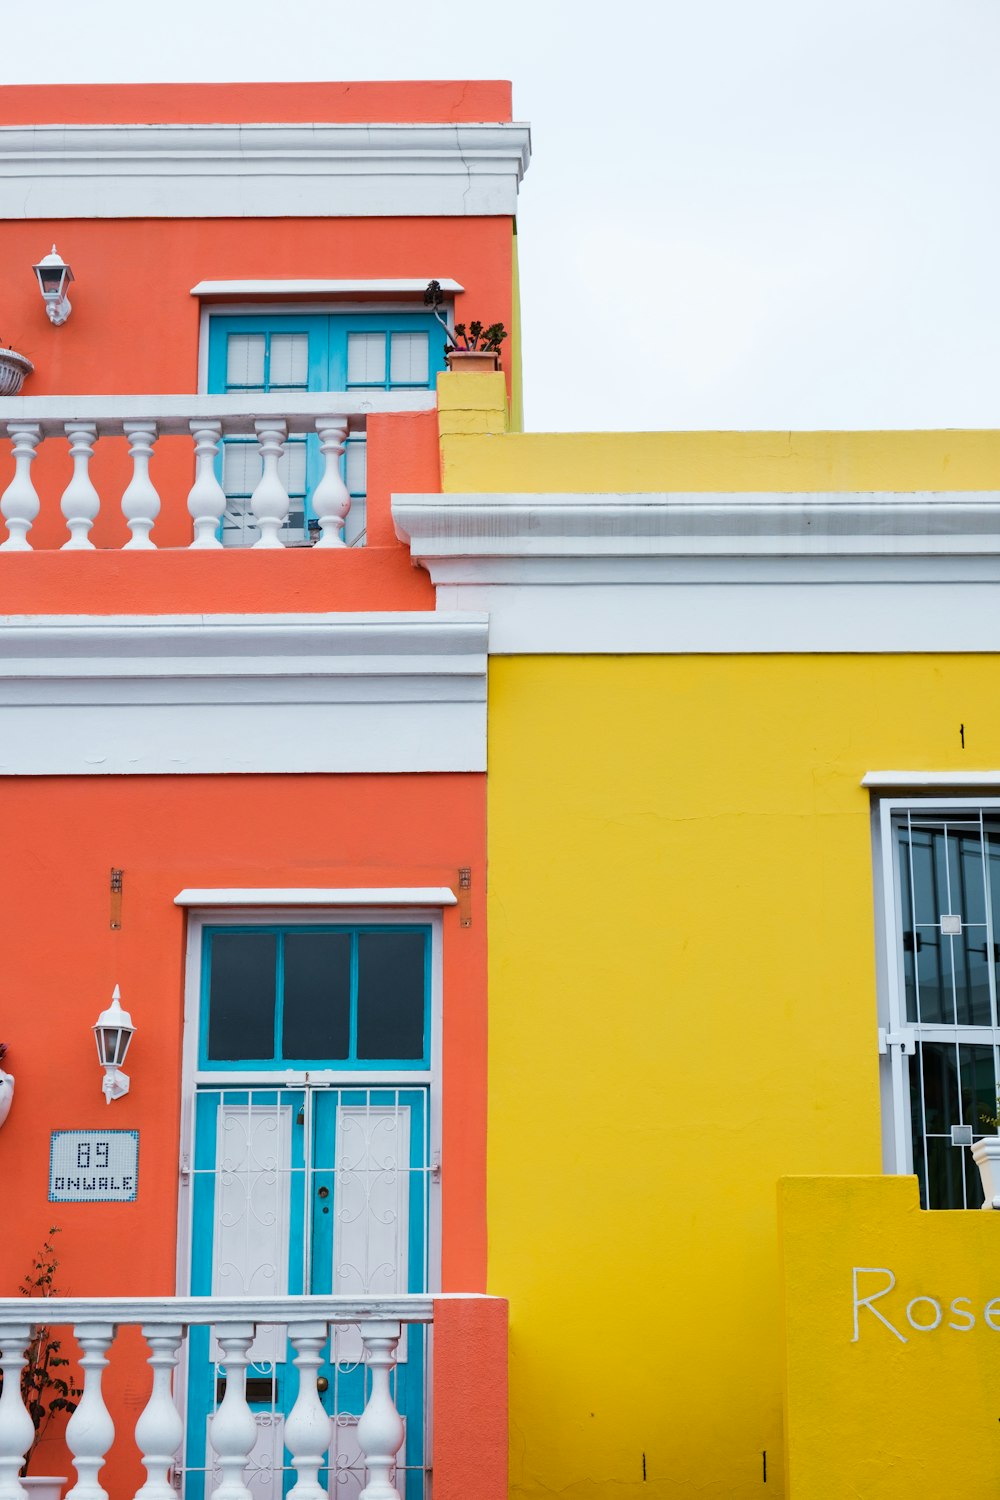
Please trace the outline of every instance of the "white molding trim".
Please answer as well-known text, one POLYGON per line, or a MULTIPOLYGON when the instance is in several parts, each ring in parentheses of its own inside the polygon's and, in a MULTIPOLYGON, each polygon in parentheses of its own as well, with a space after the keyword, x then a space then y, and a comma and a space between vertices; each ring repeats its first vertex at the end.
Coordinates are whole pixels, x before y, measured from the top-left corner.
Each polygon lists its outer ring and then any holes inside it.
POLYGON ((987 788, 1000 787, 1000 770, 968 771, 952 771, 935 772, 925 771, 870 771, 862 778, 861 785, 866 788, 877 790, 941 789, 946 790, 953 788, 987 788))
POLYGON ((436 584, 438 608, 489 612, 491 653, 750 652, 943 652, 1000 650, 1000 495, 1000 491, 961 492, 412 494, 392 496, 396 531, 436 584))
POLYGON ((244 124, 45 125, 0 127, 0 219, 46 219, 142 217, 293 217, 514 215, 519 184, 530 159, 529 127, 514 123, 420 124, 248 123, 244 124))
POLYGON ((352 280, 339 279, 229 280, 203 280, 191 288, 191 295, 202 298, 217 297, 259 297, 270 298, 354 296, 367 299, 395 295, 421 298, 429 282, 436 278, 443 293, 451 295, 464 292, 464 286, 452 278, 427 276, 415 278, 352 280))
POLYGON ((210 909, 236 907, 441 907, 457 905, 456 894, 448 887, 419 888, 185 888, 174 899, 174 905, 210 909))
POLYGON ((487 622, 483 616, 360 613, 317 615, 94 617, 0 617, 0 775, 38 775, 485 771, 487 622))

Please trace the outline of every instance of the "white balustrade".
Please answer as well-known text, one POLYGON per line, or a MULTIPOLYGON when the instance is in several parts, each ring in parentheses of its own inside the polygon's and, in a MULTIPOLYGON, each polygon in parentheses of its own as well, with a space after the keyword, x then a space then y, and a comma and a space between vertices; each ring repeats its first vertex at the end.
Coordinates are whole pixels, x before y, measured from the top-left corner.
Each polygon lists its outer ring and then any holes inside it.
POLYGON ((323 475, 313 495, 313 509, 319 521, 322 534, 315 545, 322 547, 341 547, 345 545, 343 530, 351 505, 351 497, 341 473, 340 462, 346 446, 348 427, 346 418, 320 417, 316 422, 324 464, 323 475))
POLYGON ((285 1423, 284 1438, 298 1477, 295 1485, 289 1493, 289 1500, 327 1500, 327 1491, 319 1484, 318 1477, 325 1451, 332 1445, 331 1421, 324 1409, 318 1393, 317 1381, 322 1349, 329 1336, 327 1325, 323 1323, 300 1323, 289 1326, 289 1339, 296 1352, 294 1363, 299 1372, 299 1390, 294 1406, 285 1423))
MULTIPOLYGON (((286 1325, 298 1376, 297 1397, 284 1423, 283 1436, 296 1477, 289 1500, 327 1500, 328 1490, 319 1476, 333 1460, 334 1420, 320 1397, 319 1371, 330 1350, 331 1331, 347 1327, 359 1328, 370 1378, 370 1394, 355 1427, 368 1478, 359 1500, 400 1500, 391 1478, 406 1431, 391 1390, 401 1323, 431 1323, 434 1300, 421 1294, 379 1298, 353 1298, 344 1296, 277 1298, 45 1299, 46 1326, 72 1325, 83 1371, 83 1393, 66 1429, 66 1442, 74 1458, 77 1479, 65 1500, 108 1500, 99 1476, 115 1436, 115 1426, 102 1389, 102 1378, 120 1326, 139 1326, 148 1346, 152 1388, 133 1431, 147 1476, 134 1500, 174 1500, 185 1428, 172 1386, 189 1327, 199 1325, 213 1328, 226 1389, 209 1423, 209 1475, 214 1462, 219 1478, 210 1500, 251 1500, 248 1474, 260 1432, 247 1398, 247 1370, 251 1346, 260 1325, 286 1325)), ((32 1307, 19 1298, 0 1299, 0 1368, 4 1376, 0 1400, 0 1500, 28 1500, 18 1476, 35 1431, 20 1394, 20 1376, 35 1325, 25 1320, 32 1307)), ((63 1350, 76 1363, 68 1337, 63 1350)))
POLYGON ((12 440, 15 465, 14 476, 0 500, 0 510, 8 527, 8 539, 0 546, 0 550, 30 550, 27 534, 40 509, 40 500, 30 476, 30 470, 41 435, 39 423, 8 423, 8 431, 12 440))
POLYGON ((255 548, 279 548, 282 544, 278 534, 289 513, 290 497, 279 475, 279 461, 283 454, 287 428, 287 424, 272 417, 254 421, 262 463, 261 477, 251 496, 251 507, 260 532, 260 538, 253 544, 255 548))
POLYGON ((397 1453, 403 1441, 404 1427, 392 1397, 390 1377, 395 1364, 400 1328, 399 1323, 378 1321, 362 1324, 361 1333, 367 1362, 371 1371, 372 1391, 358 1425, 358 1438, 366 1459, 366 1465, 370 1478, 358 1500, 399 1500, 398 1492, 390 1479, 397 1453))
POLYGON ((157 424, 149 422, 124 422, 122 431, 129 440, 133 469, 132 478, 122 498, 122 510, 131 532, 131 540, 125 544, 126 549, 140 549, 151 550, 154 546, 149 534, 160 509, 160 499, 150 479, 149 466, 157 436, 157 424))
MULTIPOLYGON (((319 480, 309 502, 319 524, 318 548, 344 547, 343 527, 352 503, 340 470, 348 436, 365 434, 369 415, 433 410, 437 399, 431 391, 353 392, 205 396, 25 397, 0 398, 0 434, 12 440, 13 472, 0 495, 0 513, 7 525, 7 537, 0 545, 3 551, 34 550, 30 535, 40 509, 37 472, 32 479, 32 463, 51 439, 58 439, 62 455, 68 438, 73 472, 59 503, 70 534, 63 546, 68 550, 93 550, 91 531, 103 505, 115 507, 117 499, 99 495, 90 472, 94 448, 108 438, 127 439, 133 471, 119 503, 130 533, 125 550, 149 550, 156 546, 150 534, 157 520, 174 526, 186 507, 193 524, 192 549, 218 548, 227 501, 221 480, 220 451, 225 439, 256 439, 262 470, 249 502, 256 533, 255 547, 273 549, 301 539, 288 534, 289 495, 282 477, 281 460, 286 436, 309 437, 321 456, 319 480), (193 480, 186 495, 159 493, 149 470, 155 442, 180 435, 192 444, 193 480)), ((7 479, 0 460, 0 486, 7 479)), ((161 472, 169 472, 168 463, 160 459, 161 472)), ((49 505, 42 482, 42 503, 49 505)))
POLYGON ((3 1387, 0 1393, 0 1500, 26 1500, 26 1492, 21 1485, 18 1476, 28 1449, 34 1439, 34 1425, 21 1397, 20 1375, 26 1363, 26 1350, 33 1330, 26 1322, 0 1322, 0 1369, 3 1373, 3 1387))
POLYGON ((194 524, 193 548, 221 548, 222 544, 218 534, 225 508, 226 498, 223 488, 216 475, 216 458, 221 440, 222 424, 218 421, 200 421, 196 419, 189 423, 194 440, 196 460, 195 480, 188 497, 187 507, 194 524))
POLYGON ((148 1363, 153 1371, 153 1385, 148 1404, 136 1423, 135 1436, 147 1474, 147 1480, 137 1493, 135 1500, 177 1500, 176 1493, 167 1476, 183 1441, 184 1427, 172 1397, 172 1379, 185 1329, 181 1324, 145 1325, 142 1331, 151 1351, 148 1363))
POLYGON ((61 499, 61 508, 70 532, 70 539, 63 544, 65 549, 88 549, 94 547, 89 538, 89 532, 100 508, 100 498, 90 478, 89 467, 97 434, 96 424, 67 421, 65 428, 73 464, 73 475, 61 499))

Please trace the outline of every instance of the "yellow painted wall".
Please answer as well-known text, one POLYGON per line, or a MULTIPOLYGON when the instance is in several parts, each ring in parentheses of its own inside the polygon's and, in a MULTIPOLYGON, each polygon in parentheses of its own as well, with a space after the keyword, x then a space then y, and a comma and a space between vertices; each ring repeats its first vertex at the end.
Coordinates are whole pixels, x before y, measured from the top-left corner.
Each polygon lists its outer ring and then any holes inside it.
MULTIPOLYGON (((1000 765, 1000 704, 995 663, 988 656, 499 658, 490 661, 489 744, 490 973, 489 1290, 511 1298, 511 1492, 518 1497, 718 1497, 782 1496, 782 1341, 775 1189, 782 1174, 877 1173, 881 1170, 869 796, 859 784, 869 768, 972 769, 1000 765)), ((952 1433, 939 1426, 923 1438, 955 1451, 952 1433)), ((808 1489, 791 1500, 856 1492, 808 1489)), ((909 1486, 900 1497, 946 1493, 909 1486)))
POLYGON ((915 1178, 790 1179, 780 1189, 786 1323, 788 1464, 794 1500, 908 1500, 932 1496, 984 1498, 1000 1493, 1000 1429, 997 1422, 1000 1362, 1000 1215, 975 1213, 921 1213, 915 1178))

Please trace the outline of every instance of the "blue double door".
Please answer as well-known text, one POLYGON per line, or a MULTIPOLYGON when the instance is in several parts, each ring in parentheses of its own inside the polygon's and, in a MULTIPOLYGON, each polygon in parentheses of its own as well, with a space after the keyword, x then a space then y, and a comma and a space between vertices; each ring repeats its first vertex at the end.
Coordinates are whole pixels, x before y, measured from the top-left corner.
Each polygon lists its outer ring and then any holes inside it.
MULTIPOLYGON (((235 1079, 232 1087, 203 1089, 197 1094, 194 1169, 192 1293, 250 1297, 303 1293, 381 1296, 426 1290, 429 1205, 428 1097, 423 1087, 239 1087, 235 1079)), ((246 1388, 259 1431, 246 1482, 255 1500, 279 1500, 296 1480, 283 1439, 284 1423, 297 1395, 298 1379, 285 1327, 258 1328, 246 1388)), ((355 1429, 370 1389, 358 1328, 338 1330, 325 1349, 319 1384, 334 1434, 327 1468, 319 1477, 331 1496, 354 1500, 366 1482, 355 1429)), ((189 1500, 204 1500, 218 1483, 208 1436, 208 1420, 225 1392, 226 1370, 208 1328, 191 1333, 185 1494, 189 1500)), ((404 1329, 393 1382, 406 1433, 395 1484, 406 1500, 421 1500, 425 1466, 424 1395, 426 1353, 422 1326, 404 1329)))

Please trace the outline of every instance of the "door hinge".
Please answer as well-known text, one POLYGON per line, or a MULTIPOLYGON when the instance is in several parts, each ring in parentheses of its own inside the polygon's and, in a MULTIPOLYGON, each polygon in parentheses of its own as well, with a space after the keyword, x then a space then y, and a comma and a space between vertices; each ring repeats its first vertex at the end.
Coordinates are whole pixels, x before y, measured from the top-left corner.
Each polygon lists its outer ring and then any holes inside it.
POLYGON ((436 1150, 432 1153, 430 1173, 431 1180, 437 1183, 441 1181, 441 1174, 442 1170, 441 1161, 441 1152, 436 1150))
POLYGON ((885 1028, 878 1028, 878 1049, 880 1054, 887 1055, 891 1047, 899 1047, 904 1055, 915 1056, 916 1044, 916 1034, 913 1030, 904 1028, 896 1031, 890 1031, 885 1028))
POLYGON ((191 1175, 190 1157, 186 1153, 182 1158, 180 1166, 180 1177, 186 1184, 191 1175))

